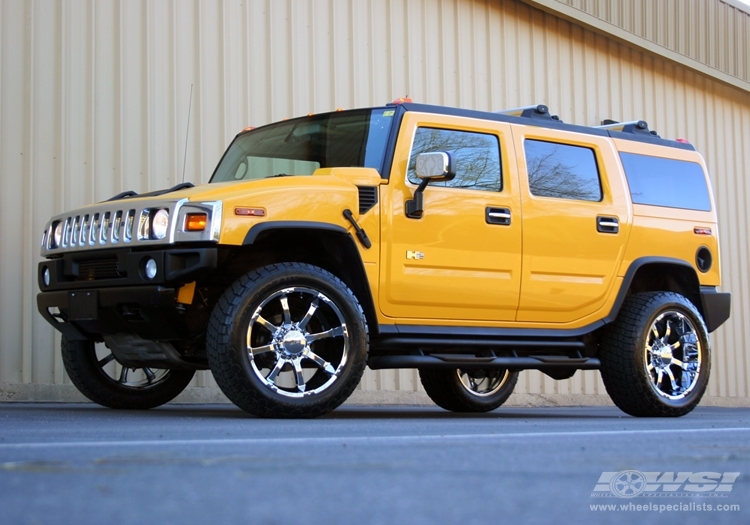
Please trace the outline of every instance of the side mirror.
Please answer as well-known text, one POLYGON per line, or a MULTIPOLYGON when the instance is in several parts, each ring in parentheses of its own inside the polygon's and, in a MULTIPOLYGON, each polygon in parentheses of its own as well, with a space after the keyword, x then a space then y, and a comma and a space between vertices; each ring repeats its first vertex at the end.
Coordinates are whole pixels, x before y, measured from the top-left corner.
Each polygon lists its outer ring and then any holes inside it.
POLYGON ((447 181, 452 180, 455 176, 455 168, 453 159, 449 153, 445 152, 433 152, 431 153, 422 153, 417 155, 416 160, 416 175, 423 180, 427 179, 430 181, 447 181))
POLYGON ((419 153, 416 158, 416 175, 422 180, 414 193, 413 198, 405 202, 405 213, 408 218, 421 218, 423 214, 423 193, 425 189, 430 182, 439 182, 452 180, 456 175, 455 164, 454 160, 450 154, 446 152, 419 153))

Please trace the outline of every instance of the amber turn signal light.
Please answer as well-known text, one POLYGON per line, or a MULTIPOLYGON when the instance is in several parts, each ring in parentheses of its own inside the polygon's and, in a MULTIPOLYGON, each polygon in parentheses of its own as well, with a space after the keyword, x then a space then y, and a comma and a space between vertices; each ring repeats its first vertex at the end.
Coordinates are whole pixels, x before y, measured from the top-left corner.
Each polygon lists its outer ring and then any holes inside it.
POLYGON ((203 213, 188 213, 185 217, 185 224, 184 231, 188 231, 192 232, 201 231, 205 230, 207 223, 207 214, 203 213))

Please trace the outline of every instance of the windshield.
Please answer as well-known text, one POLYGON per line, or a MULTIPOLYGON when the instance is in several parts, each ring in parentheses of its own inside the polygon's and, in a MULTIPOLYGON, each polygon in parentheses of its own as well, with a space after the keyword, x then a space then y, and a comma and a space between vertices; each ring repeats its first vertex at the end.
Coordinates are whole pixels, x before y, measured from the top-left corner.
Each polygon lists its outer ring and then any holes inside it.
POLYGON ((383 175, 383 161, 391 126, 395 113, 394 107, 330 113, 301 118, 268 125, 238 136, 229 147, 211 179, 212 183, 220 182, 261 179, 270 177, 294 175, 311 175, 317 168, 340 167, 367 167, 376 169, 383 175))

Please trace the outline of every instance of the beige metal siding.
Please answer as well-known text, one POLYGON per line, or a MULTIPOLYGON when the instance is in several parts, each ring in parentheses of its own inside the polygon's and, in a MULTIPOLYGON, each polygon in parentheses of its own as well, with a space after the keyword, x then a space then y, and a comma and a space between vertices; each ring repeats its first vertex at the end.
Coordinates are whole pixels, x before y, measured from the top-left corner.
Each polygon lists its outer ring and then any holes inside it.
MULTIPOLYGON (((707 157, 720 215, 725 289, 734 293, 732 319, 713 336, 715 361, 709 395, 748 398, 750 371, 744 342, 750 337, 749 222, 750 184, 745 173, 750 160, 750 92, 708 78, 653 54, 646 53, 516 1, 481 0, 158 0, 154 1, 116 0, 0 0, 0 383, 67 383, 59 356, 59 337, 35 311, 36 269, 42 228, 50 215, 131 189, 144 192, 181 182, 188 121, 186 181, 206 182, 225 146, 241 128, 310 112, 378 104, 406 95, 422 102, 492 110, 544 102, 565 121, 595 126, 605 117, 620 120, 642 118, 666 137, 686 137, 707 157)), ((588 2, 585 6, 635 31, 747 78, 748 16, 716 0, 696 3, 696 10, 707 23, 698 32, 708 43, 716 32, 737 44, 733 52, 688 40, 695 17, 672 28, 670 4, 627 10, 615 7, 632 2, 588 2)), ((571 380, 556 382, 536 372, 525 372, 516 391, 530 393, 593 394, 605 392, 596 372, 579 373, 571 380)), ((419 382, 414 371, 368 371, 361 387, 370 390, 416 390, 419 382)), ((209 373, 203 373, 196 383, 214 385, 209 373)))
POLYGON ((553 0, 584 12, 642 38, 746 82, 750 82, 750 13, 747 6, 743 8, 722 1, 684 0, 553 0))

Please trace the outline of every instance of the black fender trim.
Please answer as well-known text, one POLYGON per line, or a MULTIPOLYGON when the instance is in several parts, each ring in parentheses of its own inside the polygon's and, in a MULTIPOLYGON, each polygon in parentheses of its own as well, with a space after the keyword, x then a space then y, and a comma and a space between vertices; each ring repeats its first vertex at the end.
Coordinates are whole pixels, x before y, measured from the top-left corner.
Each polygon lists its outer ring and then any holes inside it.
POLYGON ((346 283, 358 298, 366 316, 370 334, 377 334, 379 330, 376 311, 371 287, 367 279, 367 273, 357 247, 357 242, 351 232, 341 226, 329 223, 309 221, 269 221, 254 225, 247 233, 243 242, 245 246, 254 244, 260 235, 267 232, 290 230, 322 231, 339 234, 349 243, 352 255, 356 254, 356 263, 350 260, 347 265, 350 269, 355 267, 351 281, 346 283))
POLYGON ((628 291, 637 272, 644 266, 655 264, 664 264, 680 266, 692 270, 696 277, 696 282, 699 282, 695 268, 690 264, 684 260, 664 257, 643 257, 633 261, 625 274, 623 281, 614 303, 610 312, 602 321, 606 324, 610 324, 616 319, 627 295, 628 291))
POLYGON ((321 222, 305 221, 269 221, 254 225, 248 231, 242 245, 252 245, 262 233, 269 231, 283 229, 294 229, 321 230, 339 233, 350 236, 350 233, 342 226, 321 222))

